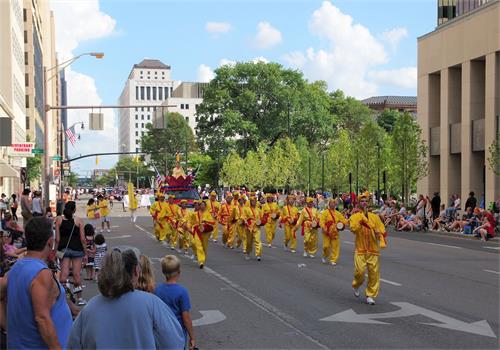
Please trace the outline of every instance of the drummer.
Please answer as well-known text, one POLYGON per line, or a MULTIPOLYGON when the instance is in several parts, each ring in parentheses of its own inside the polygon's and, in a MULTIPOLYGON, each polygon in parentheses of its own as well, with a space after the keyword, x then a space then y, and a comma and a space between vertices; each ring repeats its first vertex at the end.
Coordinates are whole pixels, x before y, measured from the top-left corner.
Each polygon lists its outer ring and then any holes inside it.
POLYGON ((338 203, 337 200, 333 198, 329 200, 328 207, 321 213, 320 224, 323 234, 323 250, 322 263, 328 263, 333 266, 337 265, 340 251, 340 245, 339 230, 343 230, 349 221, 336 209, 338 203))
POLYGON ((314 258, 317 251, 317 247, 319 222, 319 214, 316 208, 314 208, 314 198, 310 197, 306 197, 306 207, 302 210, 300 214, 299 219, 294 229, 296 230, 301 226, 301 233, 304 238, 304 251, 303 256, 306 257, 314 258))
POLYGON ((258 261, 261 261, 262 248, 261 237, 261 230, 260 228, 262 224, 262 211, 256 206, 257 200, 256 196, 251 196, 249 202, 249 206, 243 208, 243 218, 245 222, 245 231, 246 235, 245 244, 246 244, 245 251, 245 259, 248 260, 250 259, 250 254, 254 245, 255 249, 255 255, 258 261))

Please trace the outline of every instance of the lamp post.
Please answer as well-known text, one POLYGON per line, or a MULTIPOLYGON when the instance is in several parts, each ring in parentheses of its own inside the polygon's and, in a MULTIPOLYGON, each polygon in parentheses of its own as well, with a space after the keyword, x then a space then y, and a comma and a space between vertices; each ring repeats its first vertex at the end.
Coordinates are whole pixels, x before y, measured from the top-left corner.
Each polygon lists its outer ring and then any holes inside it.
POLYGON ((44 111, 43 115, 44 131, 44 166, 43 177, 44 175, 43 184, 44 204, 45 208, 50 207, 50 200, 49 196, 50 186, 50 164, 49 145, 50 141, 49 136, 49 122, 48 113, 51 109, 51 107, 47 102, 47 86, 48 82, 57 76, 59 71, 64 69, 83 56, 92 56, 98 59, 102 59, 105 55, 100 52, 90 52, 86 53, 83 53, 50 68, 43 67, 43 83, 44 111), (55 74, 50 77, 47 77, 47 73, 52 71, 57 70, 55 74))

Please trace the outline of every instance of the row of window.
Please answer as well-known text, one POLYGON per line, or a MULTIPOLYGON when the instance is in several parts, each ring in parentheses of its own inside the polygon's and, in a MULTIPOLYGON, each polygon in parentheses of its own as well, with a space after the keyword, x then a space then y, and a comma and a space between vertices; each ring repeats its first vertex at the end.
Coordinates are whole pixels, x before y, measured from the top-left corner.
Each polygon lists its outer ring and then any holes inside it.
POLYGON ((188 110, 189 108, 189 104, 181 104, 180 107, 180 109, 184 109, 188 110))
POLYGON ((152 87, 136 86, 135 92, 135 96, 136 100, 153 100, 153 101, 157 100, 161 101, 166 99, 172 96, 173 92, 173 87, 152 87))
MULTIPOLYGON (((141 120, 147 120, 149 121, 151 118, 149 115, 146 115, 146 119, 145 118, 145 116, 143 115, 141 115, 141 120)), ((135 120, 139 120, 139 115, 136 114, 135 116, 135 120)))

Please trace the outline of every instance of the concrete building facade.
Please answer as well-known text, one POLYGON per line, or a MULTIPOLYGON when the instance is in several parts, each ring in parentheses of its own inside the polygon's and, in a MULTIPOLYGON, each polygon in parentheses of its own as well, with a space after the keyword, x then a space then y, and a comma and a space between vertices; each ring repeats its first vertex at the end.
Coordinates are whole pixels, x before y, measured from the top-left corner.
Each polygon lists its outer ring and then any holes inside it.
POLYGON ((13 143, 23 143, 26 137, 25 114, 25 85, 24 46, 23 0, 6 0, 0 2, 0 109, 1 127, 5 129, 1 131, 2 138, 0 142, 0 192, 9 195, 18 191, 19 187, 19 169, 27 163, 23 158, 9 156, 8 146, 13 143))
POLYGON ((146 125, 152 122, 155 111, 154 107, 162 105, 168 98, 172 97, 174 91, 180 83, 171 79, 171 67, 158 60, 152 59, 145 59, 139 63, 133 66, 119 99, 119 105, 123 106, 128 105, 134 105, 145 106, 117 110, 118 117, 118 130, 119 134, 118 143, 118 149, 122 152, 131 152, 140 151, 140 140, 143 133, 146 132, 146 125))
POLYGON ((445 204, 451 194, 459 194, 464 201, 470 191, 474 191, 478 197, 484 194, 487 205, 500 195, 500 180, 489 167, 487 160, 489 147, 499 134, 500 96, 500 0, 491 0, 469 11, 464 11, 444 22, 433 31, 418 39, 418 121, 423 131, 423 136, 429 147, 429 168, 428 175, 418 183, 418 193, 430 194, 438 190, 445 204))

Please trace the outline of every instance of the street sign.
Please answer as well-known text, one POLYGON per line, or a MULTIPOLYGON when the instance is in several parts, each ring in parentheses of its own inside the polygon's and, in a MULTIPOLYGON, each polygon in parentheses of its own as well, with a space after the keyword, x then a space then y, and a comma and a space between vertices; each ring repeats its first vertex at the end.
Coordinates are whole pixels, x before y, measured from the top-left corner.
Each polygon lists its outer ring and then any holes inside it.
POLYGON ((52 160, 56 161, 60 161, 62 160, 62 156, 60 155, 56 155, 52 157, 52 160))
POLYGON ((44 154, 44 150, 40 148, 34 148, 30 151, 34 154, 44 154))
POLYGON ((9 147, 8 148, 8 155, 11 157, 32 157, 34 156, 32 152, 34 145, 34 143, 30 142, 27 142, 23 143, 14 143, 9 147))

